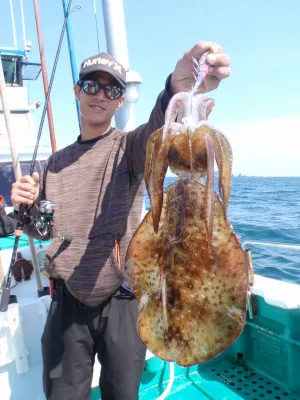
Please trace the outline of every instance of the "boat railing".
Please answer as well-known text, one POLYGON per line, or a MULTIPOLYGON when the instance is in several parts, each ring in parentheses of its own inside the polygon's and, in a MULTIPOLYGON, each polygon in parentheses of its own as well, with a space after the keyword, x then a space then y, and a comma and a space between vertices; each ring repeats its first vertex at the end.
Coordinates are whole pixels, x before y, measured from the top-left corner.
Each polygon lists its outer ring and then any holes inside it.
POLYGON ((252 288, 254 284, 254 273, 255 275, 252 259, 252 253, 251 248, 252 246, 271 247, 279 249, 286 249, 300 251, 300 245, 296 244, 286 244, 271 242, 259 241, 255 241, 249 240, 242 243, 242 247, 246 254, 249 268, 249 287, 247 299, 247 307, 249 314, 250 321, 254 316, 254 311, 252 301, 252 288))
POLYGON ((300 248, 300 245, 294 244, 284 244, 271 242, 257 241, 246 241, 242 243, 242 248, 245 250, 247 246, 252 245, 261 246, 272 247, 289 249, 298 250, 299 252, 300 248))

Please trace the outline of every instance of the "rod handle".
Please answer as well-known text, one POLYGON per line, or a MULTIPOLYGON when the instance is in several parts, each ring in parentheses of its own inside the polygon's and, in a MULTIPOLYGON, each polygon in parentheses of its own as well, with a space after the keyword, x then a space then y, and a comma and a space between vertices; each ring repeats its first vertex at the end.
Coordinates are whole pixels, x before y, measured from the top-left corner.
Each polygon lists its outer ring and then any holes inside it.
POLYGON ((15 230, 14 235, 20 237, 22 234, 26 217, 27 217, 28 206, 24 204, 20 204, 19 210, 18 213, 18 217, 16 226, 15 230))

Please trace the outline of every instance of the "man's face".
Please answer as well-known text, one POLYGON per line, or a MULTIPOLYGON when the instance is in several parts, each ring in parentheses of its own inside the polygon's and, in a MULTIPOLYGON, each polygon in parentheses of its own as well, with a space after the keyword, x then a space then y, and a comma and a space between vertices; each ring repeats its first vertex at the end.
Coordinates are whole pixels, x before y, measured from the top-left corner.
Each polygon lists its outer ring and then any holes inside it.
MULTIPOLYGON (((86 94, 79 85, 76 84, 74 87, 75 96, 80 103, 80 107, 81 117, 89 124, 97 126, 105 125, 110 124, 112 118, 116 110, 123 105, 124 101, 124 96, 116 100, 108 99, 105 95, 103 87, 94 95, 86 94)), ((84 80, 89 80, 98 82, 102 84, 107 84, 111 85, 118 86, 117 81, 109 74, 105 72, 96 72, 85 77, 84 80)))

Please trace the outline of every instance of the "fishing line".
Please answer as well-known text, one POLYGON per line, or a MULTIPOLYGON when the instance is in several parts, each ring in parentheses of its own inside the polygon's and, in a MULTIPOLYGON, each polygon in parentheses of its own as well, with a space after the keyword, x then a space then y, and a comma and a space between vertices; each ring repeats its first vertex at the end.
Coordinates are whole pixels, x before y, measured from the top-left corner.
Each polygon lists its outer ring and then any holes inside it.
POLYGON ((99 35, 98 28, 97 15, 96 4, 96 0, 94 0, 94 12, 95 20, 96 28, 97 38, 98 50, 100 54, 100 46, 99 35))
MULTIPOLYGON (((24 204, 20 204, 17 223, 16 228, 14 233, 15 237, 14 245, 6 283, 3 288, 3 292, 1 300, 0 309, 1 312, 7 312, 10 296, 10 290, 13 268, 16 258, 18 247, 19 240, 22 234, 28 210, 28 206, 24 204)), ((72 0, 69 0, 68 8, 66 12, 57 50, 52 72, 46 97, 44 107, 38 132, 37 139, 30 168, 29 176, 31 176, 34 171, 37 153, 42 132, 44 122, 47 110, 47 106, 49 101, 59 56, 67 23, 68 16, 69 17, 72 0)))
POLYGON ((65 15, 64 23, 62 29, 61 33, 58 47, 56 55, 52 72, 46 97, 43 112, 41 117, 41 121, 38 132, 36 145, 35 148, 31 165, 29 175, 31 175, 34 171, 34 167, 40 139, 47 110, 47 106, 50 98, 50 95, 53 83, 57 65, 59 56, 60 54, 62 43, 67 22, 70 12, 70 8, 72 1, 73 0, 70 0, 69 3, 67 11, 65 15))

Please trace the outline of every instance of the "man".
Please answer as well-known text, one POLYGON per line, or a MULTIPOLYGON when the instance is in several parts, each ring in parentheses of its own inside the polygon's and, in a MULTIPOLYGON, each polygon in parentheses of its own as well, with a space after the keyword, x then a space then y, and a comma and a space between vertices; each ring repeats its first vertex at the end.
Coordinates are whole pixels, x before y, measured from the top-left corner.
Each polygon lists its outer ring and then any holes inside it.
MULTIPOLYGON (((108 54, 103 53, 85 60, 81 66, 79 81, 74 87, 75 96, 80 103, 81 121, 81 133, 76 142, 52 155, 45 166, 43 177, 40 182, 37 174, 23 177, 13 185, 11 198, 15 209, 22 203, 28 204, 33 213, 40 199, 49 199, 55 202, 55 229, 50 232, 52 239, 46 258, 46 267, 54 286, 54 294, 42 340, 44 369, 44 391, 49 400, 85 400, 89 398, 94 359, 97 353, 101 366, 100 387, 102 400, 137 400, 139 383, 143 369, 146 349, 140 340, 136 329, 137 303, 122 273, 127 247, 132 236, 140 222, 144 191, 143 176, 147 140, 153 132, 164 124, 164 114, 170 97, 177 92, 190 90, 194 81, 192 57, 198 59, 205 51, 209 51, 208 61, 210 65, 209 73, 202 86, 202 93, 214 89, 219 85, 220 80, 230 75, 229 57, 223 53, 221 47, 208 42, 199 42, 179 60, 173 73, 167 80, 166 88, 159 96, 148 122, 131 132, 124 132, 111 127, 111 120, 116 110, 123 105, 126 82, 125 69, 108 54), (61 241, 56 232, 62 236, 71 235, 73 240, 61 241)), ((38 236, 35 227, 29 224, 24 231, 33 236, 38 236)))

